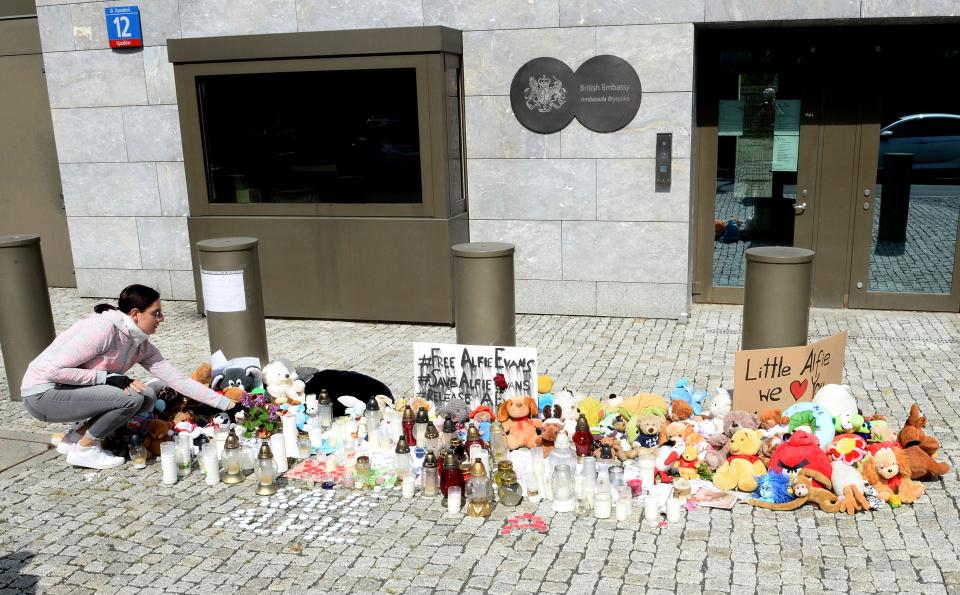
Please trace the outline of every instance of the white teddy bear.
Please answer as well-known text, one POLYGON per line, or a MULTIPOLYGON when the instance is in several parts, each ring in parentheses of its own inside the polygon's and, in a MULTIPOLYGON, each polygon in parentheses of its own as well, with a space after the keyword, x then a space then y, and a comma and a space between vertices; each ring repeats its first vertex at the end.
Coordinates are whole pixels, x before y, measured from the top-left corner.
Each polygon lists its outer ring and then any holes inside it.
POLYGON ((300 380, 292 364, 288 360, 281 359, 268 364, 262 371, 263 380, 267 392, 275 402, 282 404, 291 400, 302 401, 305 387, 304 382, 300 380))

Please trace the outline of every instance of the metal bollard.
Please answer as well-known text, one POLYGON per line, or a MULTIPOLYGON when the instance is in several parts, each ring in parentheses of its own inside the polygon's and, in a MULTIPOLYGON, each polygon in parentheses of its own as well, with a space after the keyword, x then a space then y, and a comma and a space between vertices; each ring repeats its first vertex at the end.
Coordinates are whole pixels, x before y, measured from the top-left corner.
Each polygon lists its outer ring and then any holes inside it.
POLYGON ((746 249, 746 269, 743 312, 741 349, 746 350, 801 346, 807 344, 809 315, 812 285, 812 266, 815 253, 809 249, 775 246, 746 249))
POLYGON ((884 153, 884 171, 879 215, 877 241, 902 242, 906 241, 906 233, 909 210, 913 153, 884 153))
POLYGON ((516 342, 515 290, 514 285, 514 245, 507 243, 485 242, 456 244, 451 248, 454 264, 454 315, 458 344, 514 346, 516 342))
POLYGON ((35 235, 0 236, 0 303, 0 345, 3 351, 3 359, 11 400, 21 401, 20 389, 23 376, 30 362, 54 341, 56 335, 40 245, 40 236, 35 235))
POLYGON ((258 239, 245 237, 205 239, 197 242, 203 304, 207 320, 211 354, 221 349, 228 360, 238 357, 259 357, 262 366, 269 362, 266 335, 258 247, 258 239))

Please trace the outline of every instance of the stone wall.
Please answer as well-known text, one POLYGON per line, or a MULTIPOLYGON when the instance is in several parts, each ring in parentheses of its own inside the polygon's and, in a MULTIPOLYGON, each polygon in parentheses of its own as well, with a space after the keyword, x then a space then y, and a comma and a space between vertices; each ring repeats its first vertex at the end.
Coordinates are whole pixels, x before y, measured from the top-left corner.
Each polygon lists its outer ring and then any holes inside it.
POLYGON ((675 317, 688 308, 690 271, 691 135, 693 124, 694 23, 731 21, 840 20, 867 18, 952 16, 960 12, 960 2, 944 0, 520 0, 135 0, 115 2, 36 0, 78 286, 84 296, 115 296, 121 287, 135 281, 151 284, 172 300, 194 298, 186 219, 188 211, 174 83, 164 44, 168 38, 427 25, 443 25, 463 30, 468 172, 472 240, 507 240, 517 245, 517 310, 536 313, 675 317), (574 121, 560 133, 539 136, 521 127, 509 109, 509 84, 519 65, 537 56, 555 56, 575 70, 586 58, 610 53, 628 60, 638 72, 645 91, 638 116, 625 129, 609 135, 590 132, 574 121), (140 7, 145 48, 118 52, 108 49, 103 7, 134 4, 140 7), (674 133, 673 185, 668 193, 654 193, 654 146, 656 132, 674 133))

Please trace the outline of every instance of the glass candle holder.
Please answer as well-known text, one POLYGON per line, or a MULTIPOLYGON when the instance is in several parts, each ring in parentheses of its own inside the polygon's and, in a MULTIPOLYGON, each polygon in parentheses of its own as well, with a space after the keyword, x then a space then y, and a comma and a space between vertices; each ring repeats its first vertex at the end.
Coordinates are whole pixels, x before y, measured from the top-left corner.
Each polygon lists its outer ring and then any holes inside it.
POLYGON ((598 492, 594 497, 594 507, 595 517, 598 519, 608 519, 611 515, 611 504, 612 502, 610 492, 598 492))
POLYGON ((632 513, 632 489, 628 486, 619 486, 617 489, 618 497, 616 505, 616 521, 624 521, 628 520, 632 513))
POLYGON ((449 514, 459 514, 461 507, 461 488, 458 486, 449 486, 447 490, 447 509, 449 514))
POLYGON ((178 478, 176 452, 176 445, 172 442, 163 442, 160 446, 160 453, 162 476, 162 481, 164 484, 171 485, 176 483, 178 478))
POLYGON ((306 459, 310 458, 312 445, 309 435, 304 435, 302 434, 297 437, 298 459, 306 459))
POLYGON ((147 456, 147 451, 139 440, 131 440, 129 448, 129 456, 134 469, 142 469, 146 468, 147 456))

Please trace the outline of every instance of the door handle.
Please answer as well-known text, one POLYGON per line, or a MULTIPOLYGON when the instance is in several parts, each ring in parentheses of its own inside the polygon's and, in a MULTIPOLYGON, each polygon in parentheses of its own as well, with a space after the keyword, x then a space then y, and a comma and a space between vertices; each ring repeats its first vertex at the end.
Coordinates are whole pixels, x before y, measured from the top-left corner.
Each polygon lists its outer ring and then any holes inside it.
POLYGON ((792 205, 796 216, 799 215, 804 214, 806 209, 808 206, 807 202, 802 202, 804 203, 792 205))

